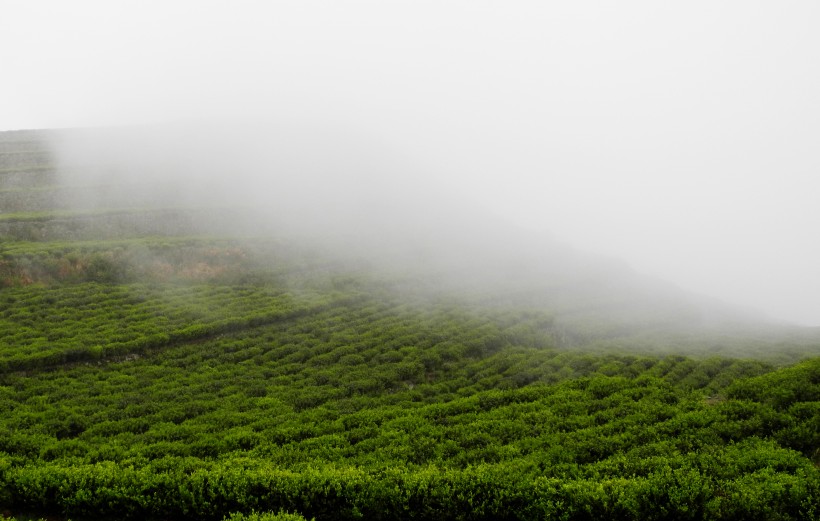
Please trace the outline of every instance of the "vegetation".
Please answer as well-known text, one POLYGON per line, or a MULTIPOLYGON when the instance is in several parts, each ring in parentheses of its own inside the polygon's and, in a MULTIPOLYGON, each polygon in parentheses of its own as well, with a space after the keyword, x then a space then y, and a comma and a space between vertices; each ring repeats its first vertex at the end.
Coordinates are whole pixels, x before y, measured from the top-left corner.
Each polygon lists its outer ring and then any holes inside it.
POLYGON ((0 519, 173 519, 247 521, 328 519, 820 519, 820 362, 816 344, 803 344, 783 359, 653 353, 646 349, 582 344, 583 335, 540 308, 514 303, 503 306, 471 303, 450 294, 406 290, 409 283, 318 257, 291 244, 197 236, 122 234, 109 240, 13 240, 0 245, 0 519))

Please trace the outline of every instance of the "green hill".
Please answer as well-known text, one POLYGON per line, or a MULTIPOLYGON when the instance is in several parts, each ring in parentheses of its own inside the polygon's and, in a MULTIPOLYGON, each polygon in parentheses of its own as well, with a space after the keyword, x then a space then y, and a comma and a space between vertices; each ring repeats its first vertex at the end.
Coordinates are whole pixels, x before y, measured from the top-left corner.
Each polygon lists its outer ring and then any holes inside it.
POLYGON ((95 181, 66 174, 53 146, 71 131, 0 132, 0 475, 0 519, 736 519, 820 519, 820 342, 816 331, 773 324, 643 278, 615 262, 590 257, 545 239, 542 244, 489 219, 479 219, 481 234, 468 233, 466 225, 386 219, 378 225, 396 234, 376 241, 360 232, 362 222, 339 213, 330 239, 313 228, 289 228, 287 219, 232 200, 197 198, 174 204, 172 182, 110 176, 95 181), (426 236, 435 236, 436 247, 427 252, 426 236))

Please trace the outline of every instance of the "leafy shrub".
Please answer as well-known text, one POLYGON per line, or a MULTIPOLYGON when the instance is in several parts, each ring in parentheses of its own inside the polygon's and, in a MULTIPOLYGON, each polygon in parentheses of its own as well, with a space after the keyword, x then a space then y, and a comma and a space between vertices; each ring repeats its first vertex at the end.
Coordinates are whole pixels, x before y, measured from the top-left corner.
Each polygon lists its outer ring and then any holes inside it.
POLYGON ((249 514, 234 513, 222 519, 225 521, 305 521, 305 518, 301 514, 283 512, 275 513, 269 512, 261 513, 253 512, 249 514))

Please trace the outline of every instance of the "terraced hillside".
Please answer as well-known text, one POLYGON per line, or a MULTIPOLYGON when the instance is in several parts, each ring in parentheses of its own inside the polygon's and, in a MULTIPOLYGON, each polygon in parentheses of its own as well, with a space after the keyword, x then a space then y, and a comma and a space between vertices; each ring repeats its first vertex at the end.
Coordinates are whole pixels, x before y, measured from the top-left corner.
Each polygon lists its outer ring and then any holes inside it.
POLYGON ((444 284, 441 273, 387 270, 364 259, 343 258, 256 225, 253 240, 228 233, 255 216, 238 207, 174 206, 163 192, 153 199, 113 178, 97 184, 70 183, 56 165, 49 142, 60 139, 59 131, 0 133, 0 517, 23 519, 548 519, 820 519, 820 343, 806 330, 749 326, 751 331, 702 327, 683 333, 667 311, 694 309, 677 301, 641 327, 634 317, 610 319, 599 299, 605 292, 616 304, 628 300, 613 282, 603 294, 588 278, 586 290, 572 292, 552 280, 529 288, 512 279, 505 294, 502 276, 483 288, 444 284))

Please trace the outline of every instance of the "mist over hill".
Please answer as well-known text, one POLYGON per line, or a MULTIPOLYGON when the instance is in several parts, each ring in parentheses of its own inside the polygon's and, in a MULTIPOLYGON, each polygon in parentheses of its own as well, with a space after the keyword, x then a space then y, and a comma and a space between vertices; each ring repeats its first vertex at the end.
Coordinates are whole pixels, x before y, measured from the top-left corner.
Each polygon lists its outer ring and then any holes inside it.
MULTIPOLYGON (((773 322, 755 310, 734 307, 713 299, 682 291, 670 283, 642 275, 621 261, 580 251, 545 234, 522 230, 438 182, 437 172, 431 172, 377 142, 327 127, 310 127, 287 122, 227 121, 213 123, 46 131, 37 134, 55 160, 54 183, 47 186, 48 204, 72 212, 108 212, 106 233, 114 236, 141 231, 160 234, 207 233, 246 239, 277 237, 363 271, 394 279, 394 287, 416 293, 456 295, 484 306, 528 307, 550 313, 569 331, 574 343, 663 344, 689 350, 696 342, 700 353, 734 351, 743 340, 769 344, 785 338, 814 343, 818 331, 773 322)), ((92 226, 86 234, 89 239, 103 231, 92 226)), ((33 200, 27 211, 41 210, 33 200)), ((96 218, 86 217, 89 227, 96 218)))
POLYGON ((0 134, 0 463, 0 519, 23 519, 352 520, 365 518, 402 520, 593 519, 701 518, 728 520, 753 518, 814 519, 820 492, 818 332, 764 319, 640 274, 621 261, 588 254, 546 236, 525 231, 453 195, 412 165, 391 175, 397 157, 385 151, 368 155, 374 144, 328 134, 225 126, 209 131, 180 127, 7 132, 0 134))

